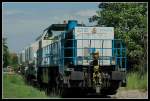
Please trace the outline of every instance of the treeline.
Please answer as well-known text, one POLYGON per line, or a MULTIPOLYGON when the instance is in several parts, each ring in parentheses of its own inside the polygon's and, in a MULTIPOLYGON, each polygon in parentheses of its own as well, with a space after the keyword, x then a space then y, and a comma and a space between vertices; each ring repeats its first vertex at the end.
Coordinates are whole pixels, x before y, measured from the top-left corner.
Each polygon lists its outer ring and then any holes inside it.
POLYGON ((18 64, 18 57, 16 53, 11 53, 9 50, 9 48, 7 42, 7 38, 5 37, 2 38, 3 42, 2 40, 3 46, 2 44, 3 54, 3 68, 7 67, 8 66, 16 67, 18 64))
POLYGON ((115 38, 119 39, 123 39, 125 41, 127 49, 127 67, 128 71, 137 71, 141 73, 142 74, 146 72, 147 70, 147 13, 148 15, 147 7, 147 3, 101 3, 98 5, 99 9, 96 13, 96 15, 95 15, 90 18, 89 19, 90 22, 95 22, 98 24, 95 26, 101 26, 114 27, 115 29, 115 38))

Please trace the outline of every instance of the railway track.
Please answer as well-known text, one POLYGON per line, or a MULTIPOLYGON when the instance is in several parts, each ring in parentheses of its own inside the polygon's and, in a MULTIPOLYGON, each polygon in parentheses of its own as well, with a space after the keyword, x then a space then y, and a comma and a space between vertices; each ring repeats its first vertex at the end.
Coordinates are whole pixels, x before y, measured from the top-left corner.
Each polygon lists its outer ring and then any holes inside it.
POLYGON ((148 99, 148 93, 147 92, 143 92, 138 90, 121 90, 119 91, 118 92, 118 93, 114 95, 95 95, 97 94, 93 95, 95 94, 89 94, 84 96, 76 95, 72 95, 74 96, 67 95, 67 98, 90 98, 94 99, 92 98, 97 99, 104 99, 102 98, 107 99, 148 99))
POLYGON ((79 92, 75 92, 71 93, 71 91, 68 95, 67 93, 66 96, 62 96, 62 98, 86 98, 90 99, 88 98, 97 99, 148 99, 148 92, 144 91, 145 92, 138 90, 131 90, 119 89, 117 93, 114 95, 101 95, 93 94, 81 95, 77 93, 79 92))
MULTIPOLYGON (((83 98, 102 99, 100 98, 104 99, 102 98, 107 99, 131 99, 129 98, 134 99, 147 99, 148 97, 148 91, 143 91, 135 89, 136 90, 128 90, 122 87, 121 88, 120 87, 115 95, 100 95, 91 93, 91 94, 89 93, 85 95, 81 92, 78 92, 81 90, 77 89, 74 89, 66 91, 62 96, 58 95, 53 93, 47 94, 51 99, 53 97, 58 98, 81 98, 85 99, 83 98)), ((35 87, 39 89, 40 90, 41 90, 45 91, 45 93, 46 93, 45 89, 46 88, 39 88, 39 86, 34 84, 29 83, 31 84, 30 85, 35 87)))

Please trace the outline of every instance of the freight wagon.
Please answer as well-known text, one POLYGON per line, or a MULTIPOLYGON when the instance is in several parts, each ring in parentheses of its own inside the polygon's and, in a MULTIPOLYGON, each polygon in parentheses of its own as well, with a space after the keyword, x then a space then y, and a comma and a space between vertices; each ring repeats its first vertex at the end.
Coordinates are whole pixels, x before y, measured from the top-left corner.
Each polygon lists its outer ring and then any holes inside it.
POLYGON ((40 38, 36 40, 36 44, 29 46, 25 52, 26 61, 28 61, 28 66, 30 71, 27 73, 33 76, 41 86, 45 86, 48 92, 52 88, 56 88, 56 90, 62 90, 78 88, 85 94, 90 93, 104 94, 107 95, 111 94, 115 94, 120 86, 125 86, 127 81, 126 80, 126 49, 124 41, 120 39, 115 39, 114 27, 100 27, 86 26, 82 24, 78 24, 77 20, 69 20, 67 24, 53 24, 44 30, 44 34, 40 38), (36 45, 37 48, 33 51, 33 46, 36 45), (30 70, 31 67, 35 68, 30 70), (29 63, 32 59, 34 62, 33 61, 29 63), (29 64, 33 64, 35 66, 31 65, 29 64), (31 72, 34 70, 36 72, 31 72))

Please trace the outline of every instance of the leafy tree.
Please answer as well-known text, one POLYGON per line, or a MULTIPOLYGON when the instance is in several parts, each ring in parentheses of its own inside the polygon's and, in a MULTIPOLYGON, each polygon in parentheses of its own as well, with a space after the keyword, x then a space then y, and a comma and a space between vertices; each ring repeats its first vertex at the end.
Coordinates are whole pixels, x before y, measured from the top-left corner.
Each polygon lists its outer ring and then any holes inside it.
POLYGON ((19 68, 18 65, 18 57, 16 53, 10 53, 11 64, 10 62, 11 66, 15 69, 13 70, 17 70, 19 68))
POLYGON ((7 45, 7 38, 5 37, 3 37, 2 41, 3 39, 2 43, 3 42, 2 48, 3 46, 3 67, 7 67, 9 65, 13 66, 17 66, 18 62, 18 57, 16 53, 11 53, 10 54, 9 49, 7 45))
POLYGON ((98 24, 95 26, 101 26, 114 27, 115 29, 115 38, 119 39, 123 39, 125 41, 127 48, 127 52, 128 64, 129 68, 133 68, 135 70, 144 71, 146 67, 147 63, 147 13, 148 15, 147 7, 147 3, 100 3, 99 6, 99 10, 98 10, 96 15, 95 15, 90 18, 89 19, 90 22, 95 22, 98 24))
POLYGON ((7 44, 6 40, 7 42, 7 38, 3 38, 2 41, 3 39, 2 43, 3 55, 3 67, 7 67, 10 63, 9 52, 7 44))
POLYGON ((16 53, 10 53, 11 63, 13 65, 17 65, 18 63, 18 57, 16 53))

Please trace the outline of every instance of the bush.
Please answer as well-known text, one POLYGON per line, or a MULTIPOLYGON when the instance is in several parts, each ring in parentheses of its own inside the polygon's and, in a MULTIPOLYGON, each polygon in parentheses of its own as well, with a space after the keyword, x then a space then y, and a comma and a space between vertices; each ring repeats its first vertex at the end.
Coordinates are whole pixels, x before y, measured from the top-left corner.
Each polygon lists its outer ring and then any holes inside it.
POLYGON ((128 73, 127 78, 127 89, 138 89, 146 91, 147 89, 147 72, 143 75, 141 77, 139 72, 130 72, 132 73, 128 73))

